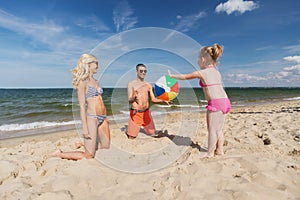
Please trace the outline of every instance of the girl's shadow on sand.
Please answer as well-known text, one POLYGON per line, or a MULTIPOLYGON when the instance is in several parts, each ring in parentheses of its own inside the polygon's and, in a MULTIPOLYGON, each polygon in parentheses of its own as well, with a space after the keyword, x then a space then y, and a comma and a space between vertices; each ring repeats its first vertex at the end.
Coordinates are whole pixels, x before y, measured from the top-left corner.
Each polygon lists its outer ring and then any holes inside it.
POLYGON ((190 146, 199 150, 199 152, 207 152, 207 150, 203 148, 197 143, 193 142, 190 137, 179 136, 177 135, 170 134, 169 135, 168 130, 164 130, 164 131, 156 136, 154 137, 156 138, 160 138, 165 137, 169 138, 172 142, 179 146, 190 146))
MULTIPOLYGON (((172 141, 175 144, 179 146, 190 146, 199 150, 199 152, 207 152, 207 149, 203 148, 197 143, 193 142, 190 137, 187 137, 170 134, 169 135, 168 130, 159 130, 153 138, 159 138, 166 137, 172 141)), ((127 125, 126 125, 120 129, 122 130, 120 131, 124 131, 126 135, 127 131, 127 125)), ((145 133, 146 134, 143 129, 141 129, 141 133, 145 133)))

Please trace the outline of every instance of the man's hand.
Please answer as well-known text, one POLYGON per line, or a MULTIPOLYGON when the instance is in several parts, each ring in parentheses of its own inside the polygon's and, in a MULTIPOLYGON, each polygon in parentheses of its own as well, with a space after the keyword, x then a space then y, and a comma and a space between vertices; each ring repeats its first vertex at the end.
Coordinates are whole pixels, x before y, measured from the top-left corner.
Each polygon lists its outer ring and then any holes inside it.
POLYGON ((170 105, 170 101, 164 100, 162 101, 168 105, 170 105))
POLYGON ((134 93, 134 95, 130 98, 129 103, 131 103, 136 102, 138 105, 138 98, 137 100, 138 91, 135 90, 134 93))
POLYGON ((133 92, 135 93, 134 102, 137 102, 135 103, 139 104, 138 101, 137 97, 138 95, 138 91, 136 90, 133 92))

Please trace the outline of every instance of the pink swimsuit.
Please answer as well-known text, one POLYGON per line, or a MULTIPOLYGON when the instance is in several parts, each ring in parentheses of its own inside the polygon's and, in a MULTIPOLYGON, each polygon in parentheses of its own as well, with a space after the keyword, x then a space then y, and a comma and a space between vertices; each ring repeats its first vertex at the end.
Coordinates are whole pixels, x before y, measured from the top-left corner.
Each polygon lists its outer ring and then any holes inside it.
POLYGON ((208 101, 208 105, 206 106, 207 110, 215 112, 217 111, 221 111, 225 114, 230 112, 231 106, 231 104, 229 98, 221 98, 217 99, 212 99, 208 101))
MULTIPOLYGON (((231 104, 229 98, 220 98, 216 99, 212 99, 208 101, 208 105, 206 106, 207 110, 215 112, 218 111, 222 111, 224 114, 229 113, 231 108, 231 104)), ((207 85, 203 84, 201 80, 200 79, 199 85, 204 88, 205 87, 218 85, 222 85, 220 84, 211 84, 207 85)))

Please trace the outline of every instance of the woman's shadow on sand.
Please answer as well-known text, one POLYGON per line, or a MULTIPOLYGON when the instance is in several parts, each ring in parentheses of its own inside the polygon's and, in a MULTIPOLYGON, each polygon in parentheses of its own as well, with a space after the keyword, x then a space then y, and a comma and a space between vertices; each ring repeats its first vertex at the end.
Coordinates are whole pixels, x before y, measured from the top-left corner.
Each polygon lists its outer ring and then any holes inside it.
MULTIPOLYGON (((158 130, 155 136, 151 136, 154 138, 161 138, 166 137, 172 141, 172 142, 178 146, 190 146, 199 150, 199 152, 207 152, 207 149, 201 147, 199 144, 192 141, 190 137, 180 136, 168 133, 168 130, 158 130)), ((126 125, 120 129, 122 130, 120 131, 124 131, 127 136, 127 130, 128 126, 126 125)), ((140 132, 146 134, 146 133, 142 127, 140 131, 140 132)))

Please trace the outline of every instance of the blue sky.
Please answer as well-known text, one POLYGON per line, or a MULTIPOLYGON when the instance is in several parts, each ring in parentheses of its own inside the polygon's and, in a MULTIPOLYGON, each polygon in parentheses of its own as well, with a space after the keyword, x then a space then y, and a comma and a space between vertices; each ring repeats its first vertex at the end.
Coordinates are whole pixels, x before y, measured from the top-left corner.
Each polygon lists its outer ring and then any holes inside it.
MULTIPOLYGON (((161 39, 161 33, 156 34, 156 30, 172 31, 180 36, 176 41, 178 48, 193 40, 201 46, 210 45, 218 43, 224 46, 224 53, 221 58, 219 69, 223 76, 224 86, 229 87, 271 87, 275 86, 300 87, 300 0, 262 0, 258 1, 228 0, 187 0, 183 1, 165 0, 142 1, 126 0, 119 1, 87 0, 49 0, 45 1, 35 0, 1 0, 0 5, 0 88, 41 87, 71 87, 71 75, 69 70, 73 68, 82 53, 101 51, 103 47, 117 49, 121 46, 124 51, 117 57, 112 56, 113 52, 106 51, 102 54, 97 54, 101 68, 98 75, 101 86, 126 86, 126 81, 134 77, 134 65, 141 62, 147 64, 149 71, 147 77, 148 81, 153 82, 168 69, 180 73, 187 73, 197 69, 197 45, 186 48, 177 54, 163 50, 159 47, 160 41, 154 41, 155 47, 135 50, 131 48, 125 49, 126 45, 133 44, 135 40, 141 46, 149 39, 161 39), (143 27, 154 27, 149 34, 135 35, 140 30, 148 31, 143 27), (192 59, 190 63, 186 61, 186 56, 192 59), (105 41, 110 41, 109 46, 105 41)), ((190 84, 195 85, 195 81, 190 84)))

